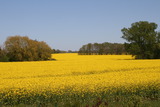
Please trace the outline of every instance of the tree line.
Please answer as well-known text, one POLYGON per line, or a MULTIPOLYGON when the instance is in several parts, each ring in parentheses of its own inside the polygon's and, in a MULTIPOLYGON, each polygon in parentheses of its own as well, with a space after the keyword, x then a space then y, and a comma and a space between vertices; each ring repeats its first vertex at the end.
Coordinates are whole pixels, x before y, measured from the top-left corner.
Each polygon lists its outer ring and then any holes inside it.
POLYGON ((114 55, 112 54, 116 55, 127 54, 125 49, 124 44, 118 43, 113 43, 105 42, 103 43, 89 43, 85 45, 84 45, 79 49, 78 54, 81 55, 109 55, 107 54, 114 55))
POLYGON ((0 47, 0 61, 33 61, 46 60, 51 59, 51 56, 52 50, 48 45, 48 44, 43 41, 31 40, 33 39, 31 39, 26 36, 22 36, 16 35, 17 36, 12 36, 8 37, 4 44, 4 47, 0 47))

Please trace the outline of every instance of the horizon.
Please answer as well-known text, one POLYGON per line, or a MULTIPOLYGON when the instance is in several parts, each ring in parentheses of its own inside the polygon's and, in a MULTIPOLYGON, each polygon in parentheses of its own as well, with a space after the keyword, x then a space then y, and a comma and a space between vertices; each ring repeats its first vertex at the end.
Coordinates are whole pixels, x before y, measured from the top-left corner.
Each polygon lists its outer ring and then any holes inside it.
MULTIPOLYGON (((31 39, 40 41, 44 41, 53 49, 58 49, 66 51, 70 50, 74 51, 78 51, 81 46, 90 43, 101 43, 105 42, 116 43, 123 43, 126 41, 121 38, 122 34, 121 29, 130 27, 132 23, 140 21, 144 21, 153 22, 160 26, 160 14, 156 11, 160 10, 160 5, 159 7, 160 1, 158 0, 147 0, 137 1, 139 0, 131 1, 123 0, 119 1, 113 0, 106 1, 104 0, 100 1, 92 0, 88 0, 76 1, 72 0, 64 1, 66 0, 56 1, 49 0, 45 1, 31 0, 23 1, 19 0, 9 1, 2 0, 0 3, 0 15, 1 13, 0 22, 0 30, 1 28, 0 37, 0 44, 1 46, 8 36, 13 36, 18 35, 23 36, 27 36, 31 39)), ((156 30, 159 31, 160 27, 156 30)))

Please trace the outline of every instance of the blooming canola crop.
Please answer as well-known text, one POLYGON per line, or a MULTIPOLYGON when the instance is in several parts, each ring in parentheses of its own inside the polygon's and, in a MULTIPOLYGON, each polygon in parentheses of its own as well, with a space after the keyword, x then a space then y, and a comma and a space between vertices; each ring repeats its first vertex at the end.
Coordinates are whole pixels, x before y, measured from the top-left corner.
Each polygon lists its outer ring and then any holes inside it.
POLYGON ((82 55, 72 54, 66 53, 68 54, 54 54, 51 56, 57 60, 53 61, 44 61, 22 62, 0 62, 0 93, 8 93, 4 96, 25 95, 25 94, 32 95, 39 93, 40 94, 48 91, 58 95, 61 95, 67 93, 73 94, 78 93, 84 93, 89 92, 94 93, 105 92, 109 90, 118 89, 120 88, 128 91, 133 93, 137 89, 141 88, 145 88, 149 86, 153 86, 155 88, 160 89, 160 60, 135 60, 129 55, 82 55))

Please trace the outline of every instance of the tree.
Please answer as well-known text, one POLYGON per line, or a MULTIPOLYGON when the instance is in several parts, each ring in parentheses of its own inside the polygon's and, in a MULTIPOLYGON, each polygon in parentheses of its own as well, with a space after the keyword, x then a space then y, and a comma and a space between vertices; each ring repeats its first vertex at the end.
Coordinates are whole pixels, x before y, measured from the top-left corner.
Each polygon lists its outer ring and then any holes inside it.
POLYGON ((50 58, 51 58, 51 51, 52 51, 50 47, 44 42, 43 41, 39 42, 39 41, 29 39, 27 36, 22 37, 24 36, 15 35, 17 36, 14 36, 8 37, 6 41, 5 42, 5 47, 6 53, 9 58, 10 61, 31 61, 46 60, 50 58))
POLYGON ((146 21, 141 21, 139 22, 133 23, 130 28, 124 28, 121 30, 123 34, 122 38, 127 40, 128 42, 129 43, 125 43, 125 47, 127 51, 131 54, 137 58, 135 59, 145 59, 160 58, 156 56, 157 49, 156 49, 158 42, 159 44, 158 39, 158 34, 155 30, 157 29, 158 25, 154 23, 150 23, 146 21))
POLYGON ((27 50, 29 46, 29 41, 30 41, 28 37, 15 36, 11 36, 10 38, 9 36, 5 42, 5 48, 7 52, 7 56, 11 59, 8 60, 13 61, 23 61, 28 59, 28 55, 27 51, 28 52, 27 50))

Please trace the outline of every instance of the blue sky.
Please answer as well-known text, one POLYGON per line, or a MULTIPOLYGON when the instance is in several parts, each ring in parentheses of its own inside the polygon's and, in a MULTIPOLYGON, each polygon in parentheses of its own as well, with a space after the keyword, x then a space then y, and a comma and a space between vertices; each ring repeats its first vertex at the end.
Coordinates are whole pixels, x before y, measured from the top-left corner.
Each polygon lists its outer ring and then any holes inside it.
MULTIPOLYGON (((28 36, 29 38, 47 42, 52 48, 64 50, 78 50, 83 44, 98 42, 98 43, 107 42, 115 42, 122 43, 125 41, 120 37, 122 36, 121 29, 125 27, 130 27, 131 23, 139 21, 144 21, 155 22, 160 26, 160 0, 0 0, 0 44, 1 46, 8 36, 20 35, 23 36, 28 36)), ((160 27, 159 28, 156 30, 160 30, 160 27)))

